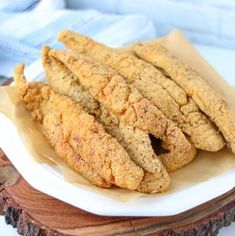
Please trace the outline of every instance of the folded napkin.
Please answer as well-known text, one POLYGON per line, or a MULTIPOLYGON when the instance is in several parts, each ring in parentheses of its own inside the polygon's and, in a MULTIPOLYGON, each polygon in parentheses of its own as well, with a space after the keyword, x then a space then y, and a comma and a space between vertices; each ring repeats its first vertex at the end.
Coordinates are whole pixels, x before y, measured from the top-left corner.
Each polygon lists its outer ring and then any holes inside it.
POLYGON ((125 16, 112 14, 104 14, 94 10, 69 10, 65 8, 66 3, 62 0, 17 0, 13 1, 5 0, 0 0, 0 76, 11 76, 13 67, 18 63, 23 62, 29 65, 40 58, 40 50, 43 45, 49 45, 56 48, 60 48, 63 46, 56 40, 56 36, 62 29, 70 29, 93 38, 108 45, 115 47, 131 43, 140 40, 147 40, 155 37, 155 30, 151 21, 145 17, 140 15, 129 15, 125 16))

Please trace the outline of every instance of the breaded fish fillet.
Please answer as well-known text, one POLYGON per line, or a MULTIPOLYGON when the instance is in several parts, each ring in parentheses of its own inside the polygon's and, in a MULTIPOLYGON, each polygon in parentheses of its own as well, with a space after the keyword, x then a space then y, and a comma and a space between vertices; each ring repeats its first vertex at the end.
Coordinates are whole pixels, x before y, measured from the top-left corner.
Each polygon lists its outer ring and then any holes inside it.
POLYGON ((174 170, 190 162, 194 157, 196 152, 193 146, 189 143, 184 135, 178 127, 174 125, 174 123, 165 117, 161 111, 148 100, 142 97, 142 96, 136 88, 127 84, 124 78, 111 69, 83 55, 71 52, 55 50, 51 50, 49 55, 64 63, 79 80, 80 84, 89 91, 92 96, 96 99, 107 109, 116 115, 121 122, 139 129, 151 134, 158 138, 160 138, 165 149, 169 150, 169 153, 160 156, 168 171, 174 170))
POLYGON ((98 186, 108 188, 114 185, 127 189, 134 190, 138 188, 144 176, 143 170, 132 161, 129 156, 116 139, 107 134, 101 124, 98 123, 93 116, 87 114, 79 104, 64 96, 56 94, 49 86, 43 83, 27 83, 23 73, 24 67, 22 64, 17 66, 14 72, 14 77, 16 85, 18 89, 19 95, 26 105, 27 109, 31 112, 33 118, 42 124, 44 134, 57 153, 69 166, 87 179, 92 183, 98 186))
POLYGON ((42 60, 47 79, 51 87, 57 92, 67 96, 80 103, 83 108, 89 113, 94 114, 99 122, 105 127, 106 131, 116 138, 125 149, 133 161, 138 165, 144 169, 144 179, 138 189, 139 191, 149 193, 158 193, 167 190, 169 186, 169 177, 161 162, 154 153, 149 136, 147 133, 139 129, 120 123, 117 117, 109 111, 90 95, 80 83, 78 78, 60 62, 54 58, 49 56, 50 47, 44 47, 42 51, 42 60), (96 104, 96 106, 91 106, 91 104, 96 104), (86 99, 82 99, 80 98, 86 97, 86 99), (148 182, 145 180, 148 179, 148 182))
MULTIPOLYGON (((46 78, 53 89, 57 92, 64 95, 68 96, 80 104, 87 112, 96 116, 97 120, 101 122, 110 134, 116 137, 119 142, 123 142, 123 146, 126 148, 131 145, 136 147, 128 149, 133 149, 131 152, 141 153, 140 157, 136 157, 134 161, 143 168, 147 171, 151 173, 155 173, 157 169, 149 160, 153 160, 153 152, 148 153, 145 146, 145 153, 136 151, 140 148, 136 148, 141 144, 145 145, 146 139, 150 139, 147 134, 137 128, 134 129, 124 124, 120 124, 117 116, 110 112, 95 99, 90 94, 80 83, 78 78, 66 67, 59 61, 53 57, 49 57, 50 47, 44 47, 42 53, 43 65, 45 70, 46 78), (137 142, 132 143, 134 139, 137 142), (91 106, 91 104, 95 104, 95 106, 91 106), (128 139, 124 137, 128 135, 128 139)), ((153 151, 150 143, 149 147, 153 151)))
POLYGON ((170 54, 167 49, 159 44, 155 44, 154 46, 144 46, 140 44, 134 47, 134 50, 138 56, 160 68, 182 87, 186 92, 195 102, 205 114, 209 116, 211 120, 215 123, 224 136, 224 137, 235 154, 235 113, 231 110, 223 99, 221 95, 210 86, 207 81, 203 79, 200 75, 189 66, 183 63, 177 58, 170 54))
POLYGON ((205 115, 201 113, 198 107, 192 99, 187 97, 187 94, 173 81, 165 76, 157 69, 153 66, 139 59, 132 55, 123 54, 94 41, 86 37, 70 31, 63 31, 58 37, 67 47, 81 53, 85 54, 102 63, 111 67, 124 77, 128 83, 133 85, 141 92, 143 96, 152 101, 166 116, 177 124, 191 139, 194 144, 197 148, 209 151, 219 151, 224 145, 223 139, 205 115))

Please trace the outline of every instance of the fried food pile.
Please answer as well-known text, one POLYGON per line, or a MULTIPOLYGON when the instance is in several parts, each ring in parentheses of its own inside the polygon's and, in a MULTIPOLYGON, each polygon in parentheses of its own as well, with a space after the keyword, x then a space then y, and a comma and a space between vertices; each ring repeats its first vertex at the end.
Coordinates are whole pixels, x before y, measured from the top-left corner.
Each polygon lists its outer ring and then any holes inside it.
POLYGON ((158 193, 166 191, 170 184, 170 178, 168 173, 184 166, 192 161, 195 157, 198 149, 215 152, 223 148, 225 141, 235 153, 235 128, 234 115, 218 93, 212 89, 208 83, 189 67, 174 57, 161 45, 156 43, 152 45, 138 44, 131 46, 128 52, 123 53, 96 42, 89 38, 70 31, 63 31, 57 38, 69 49, 63 50, 56 50, 45 46, 42 50, 42 61, 45 72, 47 83, 40 82, 27 82, 24 73, 24 65, 20 64, 15 68, 14 77, 19 96, 31 113, 34 120, 42 124, 44 134, 61 159, 74 170, 82 175, 93 184, 105 188, 116 186, 145 193, 158 193))

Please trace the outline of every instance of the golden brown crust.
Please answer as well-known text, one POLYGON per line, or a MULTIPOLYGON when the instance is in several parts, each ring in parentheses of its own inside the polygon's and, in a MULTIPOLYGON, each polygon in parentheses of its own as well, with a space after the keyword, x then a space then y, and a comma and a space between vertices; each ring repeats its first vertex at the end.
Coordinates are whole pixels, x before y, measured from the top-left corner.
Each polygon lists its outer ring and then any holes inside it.
POLYGON ((154 102, 155 105, 170 119, 177 123, 177 124, 186 134, 190 136, 192 141, 197 148, 209 151, 218 151, 223 147, 224 143, 222 138, 208 119, 200 111, 192 99, 188 99, 187 94, 173 81, 166 77, 157 69, 132 55, 122 54, 115 51, 86 37, 70 31, 63 31, 58 37, 67 47, 75 50, 78 52, 86 54, 99 61, 111 67, 123 76, 124 76, 128 83, 133 85, 148 99, 154 102), (193 115, 195 118, 191 119, 193 115))
POLYGON ((169 171, 179 168, 192 160, 195 155, 194 147, 189 143, 179 128, 175 126, 173 122, 167 119, 151 102, 144 98, 142 96, 133 86, 129 86, 124 79, 124 78, 117 74, 111 69, 106 67, 99 63, 95 62, 89 58, 83 55, 76 54, 72 52, 68 52, 56 50, 50 51, 50 56, 54 57, 62 62, 78 77, 80 82, 90 93, 93 96, 110 111, 114 113, 119 119, 121 121, 129 125, 133 126, 153 135, 158 138, 162 139, 165 148, 169 149, 169 153, 167 156, 175 160, 170 163, 162 156, 163 161, 169 171))
POLYGON ((163 154, 160 157, 169 172, 177 169, 191 162, 194 158, 196 154, 196 150, 187 140, 184 135, 178 127, 172 122, 168 119, 159 111, 157 107, 153 106, 148 100, 144 99, 139 102, 131 106, 122 118, 125 122, 131 123, 135 126, 141 128, 147 132, 162 140, 162 145, 165 149, 169 150, 169 153, 163 154))
MULTIPOLYGON (((43 51, 43 65, 46 73, 46 77, 49 83, 55 91, 66 96, 71 97, 74 101, 79 102, 83 108, 87 110, 87 112, 91 114, 95 114, 96 117, 112 135, 115 135, 117 139, 121 142, 123 138, 125 131, 132 131, 132 135, 129 133, 129 138, 131 141, 131 135, 135 136, 134 129, 128 128, 126 125, 122 124, 120 130, 119 127, 120 123, 118 119, 114 114, 110 112, 101 104, 94 98, 90 94, 80 83, 78 78, 68 69, 59 61, 45 53, 46 47, 43 51), (93 100, 91 102, 97 105, 95 111, 90 105, 89 101, 93 100), (86 97, 82 103, 80 97, 86 97)), ((154 173, 156 168, 149 166, 143 167, 148 171, 154 173)), ((141 142, 145 139, 141 138, 141 142)), ((144 135, 138 135, 143 136, 144 135)))
POLYGON ((137 45, 135 48, 136 53, 142 58, 147 61, 161 68, 175 81, 179 84, 200 108, 205 114, 209 116, 211 120, 215 123, 224 136, 226 140, 231 147, 232 150, 235 154, 235 116, 234 112, 230 109, 220 94, 211 87, 206 80, 205 80, 195 71, 193 69, 176 58, 169 53, 166 48, 158 44, 154 44, 154 46, 147 46, 137 45))
POLYGON ((117 141, 104 131, 103 127, 96 121, 94 117, 86 113, 79 104, 64 96, 54 93, 48 85, 41 83, 26 83, 23 74, 23 68, 21 64, 15 71, 15 81, 21 98, 25 103, 27 107, 31 112, 34 119, 41 122, 43 126, 43 132, 60 157, 72 168, 81 174, 93 184, 103 187, 111 187, 112 184, 128 189, 133 190, 137 189, 143 178, 143 170, 132 161, 126 152, 117 141))
POLYGON ((166 183, 168 183, 168 188, 169 186, 169 177, 167 173, 168 172, 161 172, 161 176, 159 176, 159 173, 155 174, 146 173, 137 190, 140 192, 149 193, 159 193, 163 192, 167 190, 165 184, 166 183), (162 179, 162 182, 156 181, 156 179, 162 179), (153 190, 154 188, 154 191, 150 191, 153 190))
POLYGON ((51 49, 47 46, 45 46, 42 50, 42 63, 46 74, 46 78, 49 78, 48 81, 49 84, 57 93, 71 97, 76 101, 89 113, 93 115, 99 112, 100 106, 99 102, 92 97, 89 93, 89 92, 85 90, 76 78, 61 62, 57 61, 53 58, 50 58, 48 54, 51 49))
POLYGON ((125 149, 133 161, 144 169, 144 179, 148 178, 148 184, 145 179, 146 185, 141 182, 141 186, 137 190, 147 193, 155 193, 167 190, 169 186, 169 177, 161 162, 157 158, 151 145, 149 135, 141 130, 128 125, 126 125, 119 121, 117 117, 109 111, 90 95, 88 91, 84 89, 79 82, 79 79, 74 75, 60 62, 54 58, 48 55, 50 50, 48 47, 45 47, 42 54, 43 64, 46 73, 46 77, 49 83, 56 92, 69 96, 75 101, 79 102, 84 109, 89 113, 94 114, 99 122, 105 127, 106 131, 116 138, 125 149), (92 99, 97 105, 94 113, 93 107, 89 103, 92 99), (84 96, 91 98, 85 99, 81 102, 80 98, 84 96), (147 176, 151 175, 151 179, 147 176))

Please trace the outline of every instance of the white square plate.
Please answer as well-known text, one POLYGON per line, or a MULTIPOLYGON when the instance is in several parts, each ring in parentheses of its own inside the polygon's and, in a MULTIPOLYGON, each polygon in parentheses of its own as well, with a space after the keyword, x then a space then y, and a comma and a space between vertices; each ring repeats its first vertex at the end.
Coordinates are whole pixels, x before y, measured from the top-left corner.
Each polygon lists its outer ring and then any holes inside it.
MULTIPOLYGON (((163 216, 176 215, 199 205, 219 196, 232 189, 235 185, 235 168, 219 177, 212 178, 205 182, 186 188, 174 193, 162 195, 139 197, 132 201, 128 202, 122 202, 97 193, 88 189, 84 189, 65 181, 59 170, 55 170, 50 165, 35 163, 31 158, 29 153, 25 147, 21 138, 17 130, 12 122, 0 113, 0 145, 13 164, 29 184, 40 191, 45 193, 81 209, 100 215, 115 216, 163 216)), ((26 76, 31 79, 35 79, 42 78, 40 62, 37 62, 26 71, 26 76)), ((206 57, 211 57, 212 50, 198 47, 199 51, 206 57), (206 51, 207 55, 202 52, 206 51)), ((223 69, 223 65, 228 67, 228 61, 226 61, 226 51, 221 60, 219 71, 223 69)), ((234 82, 229 79, 230 84, 234 85, 234 82)), ((235 59, 235 52, 232 58, 235 59)), ((230 66, 232 72, 232 63, 230 66)))

